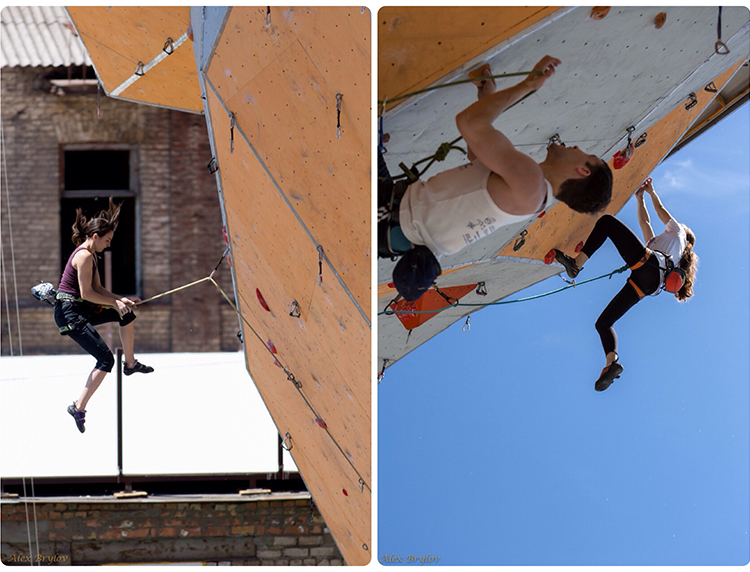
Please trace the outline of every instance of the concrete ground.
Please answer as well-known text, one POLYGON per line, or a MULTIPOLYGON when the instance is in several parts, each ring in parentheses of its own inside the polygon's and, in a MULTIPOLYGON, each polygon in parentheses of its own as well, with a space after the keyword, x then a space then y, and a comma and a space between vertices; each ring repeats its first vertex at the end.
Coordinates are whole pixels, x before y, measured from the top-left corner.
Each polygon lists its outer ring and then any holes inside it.
MULTIPOLYGON (((246 368, 243 352, 164 354, 140 354, 135 357, 156 369, 152 374, 123 376, 123 474, 188 474, 195 473, 274 472, 278 470, 278 432, 246 368)), ((80 434, 66 409, 79 395, 95 361, 89 355, 0 357, 0 477, 95 476, 117 475, 117 436, 116 373, 109 374, 87 406, 86 433, 80 434)), ((297 471, 289 452, 284 452, 284 471, 297 471)))

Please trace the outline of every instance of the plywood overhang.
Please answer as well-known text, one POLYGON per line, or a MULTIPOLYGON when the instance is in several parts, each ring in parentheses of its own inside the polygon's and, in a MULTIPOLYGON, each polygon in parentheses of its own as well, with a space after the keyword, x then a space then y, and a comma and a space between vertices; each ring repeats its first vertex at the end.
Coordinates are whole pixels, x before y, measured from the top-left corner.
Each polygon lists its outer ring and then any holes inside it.
MULTIPOLYGON (((724 9, 723 19, 732 18, 732 24, 724 27, 722 38, 730 48, 730 57, 712 53, 716 36, 716 8, 647 8, 614 8, 604 20, 590 20, 590 8, 563 8, 541 19, 478 56, 468 59, 454 69, 445 69, 438 84, 465 78, 467 72, 488 61, 494 73, 528 70, 545 54, 555 55, 563 61, 554 78, 537 93, 501 116, 495 124, 522 150, 541 162, 549 137, 557 133, 568 144, 575 144, 608 160, 627 143, 625 128, 635 126, 634 138, 647 131, 647 142, 622 170, 614 171, 613 201, 608 211, 616 214, 647 174, 658 164, 691 125, 714 96, 703 88, 714 80, 719 89, 746 59, 749 50, 747 9, 724 9), (652 24, 657 13, 666 11, 668 24, 658 31, 652 24), (696 93, 697 104, 688 111, 684 106, 690 93, 696 93)), ((440 260, 444 268, 459 268, 450 274, 451 284, 478 282, 475 268, 496 257, 541 260, 552 245, 572 250, 591 230, 597 217, 577 214, 558 202, 539 220, 507 227, 457 253, 440 260), (522 230, 527 229, 526 244, 516 253, 511 245, 522 230)), ((439 144, 459 137, 453 118, 475 100, 475 87, 467 85, 441 89, 400 102, 384 115, 384 132, 390 135, 385 158, 392 174, 399 174, 398 162, 412 163, 435 152, 439 144)), ((388 366, 449 325, 444 323, 455 312, 453 323, 469 313, 456 308, 439 320, 434 318, 413 331, 406 344, 406 332, 394 316, 379 316, 379 367, 388 366)), ((382 311, 396 293, 389 284, 394 262, 381 259, 378 265, 378 311, 382 311)), ((504 287, 487 301, 495 301, 548 277, 542 274, 532 278, 507 272, 504 287)), ((453 151, 443 164, 436 164, 427 176, 462 163, 463 155, 453 151)), ((378 87, 380 93, 397 93, 402 86, 385 82, 378 87)), ((381 28, 379 39, 389 52, 398 50, 381 28)), ((430 22, 430 12, 441 8, 424 8, 421 17, 430 22)), ((498 88, 518 82, 518 78, 498 81, 498 88)), ((388 17, 397 19, 402 8, 393 8, 388 17)), ((432 28, 433 38, 441 38, 441 28, 432 28)), ((417 60, 429 54, 417 51, 412 57, 417 60)), ((438 287, 448 283, 445 275, 437 280, 438 287)), ((493 8, 501 14, 506 8, 493 8)))
POLYGON ((371 479, 370 280, 370 16, 359 8, 296 8, 272 7, 268 26, 266 7, 254 7, 213 14, 210 20, 198 22, 194 13, 193 29, 205 31, 196 48, 206 87, 206 105, 232 256, 236 295, 242 315, 247 367, 282 436, 289 434, 290 452, 348 565, 366 564, 370 559, 371 479), (293 300, 299 304, 300 317, 288 315, 293 300), (256 292, 260 292, 270 311, 261 306, 256 292), (287 375, 292 373, 300 388, 287 375))
POLYGON ((187 32, 190 25, 190 9, 186 7, 91 6, 81 7, 69 6, 67 10, 93 62, 98 77, 107 95, 120 99, 197 113, 204 111, 192 47, 187 32), (143 66, 143 75, 139 75, 139 61, 143 66), (166 46, 168 38, 172 40, 172 47, 166 46))

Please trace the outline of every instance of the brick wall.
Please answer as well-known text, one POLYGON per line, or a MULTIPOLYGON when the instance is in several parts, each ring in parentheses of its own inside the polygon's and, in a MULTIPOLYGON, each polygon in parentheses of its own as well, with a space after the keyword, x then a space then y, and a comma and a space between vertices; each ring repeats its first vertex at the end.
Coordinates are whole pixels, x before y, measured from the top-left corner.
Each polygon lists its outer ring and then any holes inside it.
POLYGON ((32 539, 32 559, 45 564, 74 565, 113 563, 187 562, 229 563, 233 565, 343 565, 343 560, 316 507, 311 514, 309 495, 285 493, 284 498, 222 497, 194 499, 82 500, 58 499, 29 502, 3 500, 0 504, 2 511, 2 562, 6 564, 29 564, 29 532, 32 539))
MULTIPOLYGON (((24 354, 82 353, 76 344, 58 334, 50 307, 34 300, 28 290, 41 279, 57 285, 62 271, 60 263, 60 166, 62 145, 123 143, 131 145, 138 158, 137 179, 141 258, 142 296, 146 298, 207 276, 217 263, 225 247, 216 182, 205 167, 211 156, 204 117, 101 97, 101 119, 96 118, 97 95, 53 95, 45 77, 53 68, 3 68, 0 73, 5 169, 2 173, 2 206, 0 210, 3 258, 1 355, 18 355, 22 346, 24 354), (6 290, 10 308, 5 306, 6 290)), ((237 350, 237 318, 210 282, 140 307, 136 324, 136 352, 229 351, 237 350)), ((231 275, 226 262, 214 276, 225 291, 232 295, 231 275)))

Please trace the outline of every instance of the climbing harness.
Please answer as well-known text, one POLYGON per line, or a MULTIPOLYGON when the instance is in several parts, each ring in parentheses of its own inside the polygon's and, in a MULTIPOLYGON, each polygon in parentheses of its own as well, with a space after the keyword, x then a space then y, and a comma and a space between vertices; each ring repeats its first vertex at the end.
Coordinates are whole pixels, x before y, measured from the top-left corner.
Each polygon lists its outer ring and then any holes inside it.
MULTIPOLYGON (((651 295, 656 296, 663 290, 673 294, 677 294, 684 284, 686 276, 685 270, 674 264, 670 256, 662 252, 652 250, 647 248, 643 257, 630 268, 631 271, 639 268, 648 262, 652 255, 656 256, 657 260, 657 264, 661 274, 661 282, 660 287, 651 295), (662 257, 664 261, 663 267, 661 261, 662 257)), ((629 277, 628 281, 641 299, 645 295, 629 277)))

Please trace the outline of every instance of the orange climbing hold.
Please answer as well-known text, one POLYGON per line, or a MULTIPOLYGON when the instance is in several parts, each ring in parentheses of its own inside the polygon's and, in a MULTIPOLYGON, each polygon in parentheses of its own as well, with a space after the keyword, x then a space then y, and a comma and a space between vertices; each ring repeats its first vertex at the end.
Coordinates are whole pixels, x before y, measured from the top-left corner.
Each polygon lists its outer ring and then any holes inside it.
POLYGON ((611 8, 607 6, 595 6, 592 10, 590 18, 594 20, 600 20, 607 16, 611 8))
POLYGON ((661 29, 664 25, 666 21, 667 16, 665 12, 661 12, 656 16, 655 21, 655 28, 657 29, 661 29))

